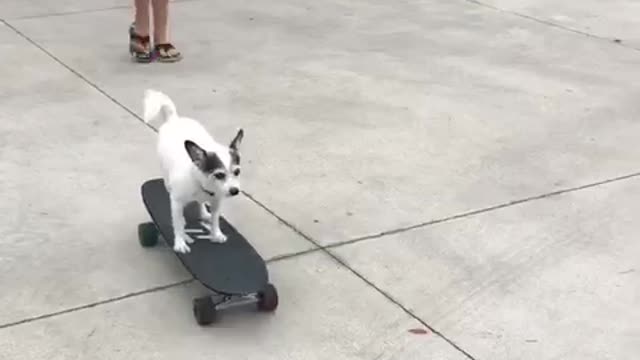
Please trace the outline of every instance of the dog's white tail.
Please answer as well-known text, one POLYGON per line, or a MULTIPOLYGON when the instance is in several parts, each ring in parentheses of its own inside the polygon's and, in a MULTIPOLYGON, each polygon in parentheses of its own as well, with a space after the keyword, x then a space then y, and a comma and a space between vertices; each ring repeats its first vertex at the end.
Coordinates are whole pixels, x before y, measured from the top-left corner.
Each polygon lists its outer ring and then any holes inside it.
POLYGON ((165 94, 155 90, 147 89, 144 94, 144 99, 143 103, 144 111, 144 122, 148 123, 157 118, 160 114, 165 122, 177 117, 177 111, 175 105, 171 99, 165 94))

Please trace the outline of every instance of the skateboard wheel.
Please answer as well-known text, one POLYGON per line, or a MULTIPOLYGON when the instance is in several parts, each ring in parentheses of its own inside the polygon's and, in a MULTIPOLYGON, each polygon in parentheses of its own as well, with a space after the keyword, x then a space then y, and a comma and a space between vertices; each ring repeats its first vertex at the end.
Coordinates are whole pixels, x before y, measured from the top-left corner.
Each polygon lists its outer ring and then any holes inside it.
POLYGON ((193 313, 196 320, 199 325, 208 325, 214 322, 216 318, 216 310, 215 305, 211 297, 207 297, 197 298, 193 300, 193 313))
POLYGON ((138 235, 141 246, 146 247, 152 247, 156 245, 158 241, 158 237, 159 233, 156 227, 153 223, 142 223, 138 225, 138 235))
POLYGON ((277 308, 278 304, 278 296, 276 288, 272 284, 268 283, 265 287, 259 294, 258 309, 262 311, 273 311, 277 308))

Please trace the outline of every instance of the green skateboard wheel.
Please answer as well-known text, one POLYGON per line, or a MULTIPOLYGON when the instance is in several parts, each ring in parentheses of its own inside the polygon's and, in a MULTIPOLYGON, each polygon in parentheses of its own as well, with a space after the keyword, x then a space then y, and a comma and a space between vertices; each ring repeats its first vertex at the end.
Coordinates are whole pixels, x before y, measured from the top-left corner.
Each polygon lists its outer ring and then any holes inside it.
POLYGON ((158 241, 158 237, 159 233, 156 227, 153 223, 142 223, 138 225, 138 235, 141 246, 146 247, 152 247, 156 245, 158 241))
POLYGON ((197 298, 193 300, 193 313, 196 320, 199 325, 204 326, 208 325, 212 323, 216 320, 216 307, 211 297, 207 297, 197 298))

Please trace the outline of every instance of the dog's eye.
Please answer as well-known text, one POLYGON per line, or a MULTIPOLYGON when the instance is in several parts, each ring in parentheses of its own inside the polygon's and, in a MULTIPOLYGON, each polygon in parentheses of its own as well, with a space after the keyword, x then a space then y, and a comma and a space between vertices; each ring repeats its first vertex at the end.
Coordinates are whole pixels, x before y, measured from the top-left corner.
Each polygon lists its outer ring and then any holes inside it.
POLYGON ((226 178, 226 174, 224 173, 218 172, 220 173, 215 173, 214 175, 216 179, 220 180, 224 180, 226 178))
POLYGON ((233 172, 234 176, 239 176, 240 172, 240 169, 235 169, 233 172))

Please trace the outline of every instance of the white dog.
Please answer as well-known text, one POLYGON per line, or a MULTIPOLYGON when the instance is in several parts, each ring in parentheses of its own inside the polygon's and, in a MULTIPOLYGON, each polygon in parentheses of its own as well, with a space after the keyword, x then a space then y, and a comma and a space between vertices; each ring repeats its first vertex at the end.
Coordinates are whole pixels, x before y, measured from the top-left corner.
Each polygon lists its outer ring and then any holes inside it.
POLYGON ((242 140, 244 133, 241 128, 228 147, 216 142, 208 133, 202 125, 192 119, 178 115, 174 104, 168 96, 155 90, 146 90, 144 95, 144 120, 146 124, 159 117, 165 122, 159 127, 157 149, 164 175, 164 182, 170 197, 172 221, 174 232, 174 251, 184 253, 191 252, 188 244, 194 241, 185 232, 184 208, 188 203, 197 201, 200 205, 202 219, 207 220, 211 227, 211 241, 221 243, 226 241, 226 237, 219 228, 219 219, 222 199, 233 196, 240 192, 238 178, 240 171, 240 157, 238 148, 242 140))

